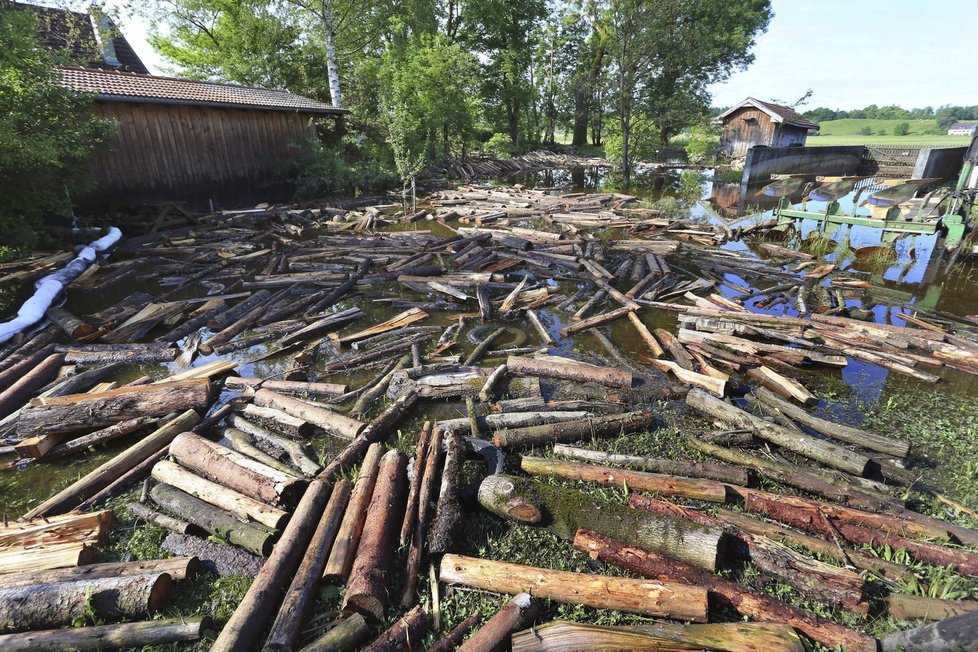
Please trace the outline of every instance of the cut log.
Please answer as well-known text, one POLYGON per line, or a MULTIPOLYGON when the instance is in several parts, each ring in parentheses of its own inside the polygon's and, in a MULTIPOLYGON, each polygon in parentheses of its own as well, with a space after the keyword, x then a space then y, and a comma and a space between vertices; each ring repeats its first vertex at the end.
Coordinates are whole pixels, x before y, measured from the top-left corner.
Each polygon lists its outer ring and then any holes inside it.
POLYGON ((597 559, 620 567, 649 578, 685 583, 701 587, 722 598, 731 605, 736 612, 757 621, 788 624, 814 640, 827 646, 841 646, 847 651, 872 652, 876 651, 876 641, 871 637, 818 617, 811 613, 770 598, 754 595, 747 589, 708 572, 587 530, 579 530, 574 541, 575 548, 597 559))
POLYGON ((276 408, 321 428, 330 434, 339 438, 351 440, 361 434, 367 425, 359 421, 331 411, 267 389, 259 389, 254 396, 255 403, 260 406, 276 408))
MULTIPOLYGON (((35 392, 54 379, 65 358, 62 354, 53 353, 42 359, 33 369, 28 370, 7 388, 0 393, 0 417, 4 417, 14 412, 21 407, 26 400, 35 392)), ((24 431, 18 434, 29 434, 24 431)))
POLYGON ((201 418, 192 410, 188 410, 175 419, 167 423, 129 448, 109 460, 28 512, 22 517, 27 519, 65 512, 74 508, 84 501, 107 487, 139 464, 170 444, 179 434, 198 423, 201 418))
POLYGON ((33 399, 29 407, 21 412, 17 430, 20 435, 64 434, 103 428, 118 422, 145 416, 162 416, 172 412, 204 407, 210 403, 210 386, 206 380, 192 380, 118 388, 97 394, 81 394, 33 399))
POLYGON ((806 648, 795 631, 786 625, 747 623, 734 623, 691 625, 659 623, 626 627, 609 627, 563 621, 555 621, 516 633, 512 637, 512 652, 576 652, 580 650, 628 650, 636 652, 685 651, 714 650, 728 652, 803 652, 806 648))
POLYGON ((0 588, 28 587, 43 584, 53 584, 84 580, 165 573, 176 581, 194 577, 202 566, 196 557, 177 557, 169 559, 101 563, 84 565, 80 567, 0 574, 0 588))
POLYGON ((504 430, 496 432, 493 438, 494 444, 500 448, 522 448, 556 442, 574 442, 595 437, 612 437, 645 430, 649 428, 653 418, 651 412, 634 412, 586 419, 504 430))
POLYGON ((307 455, 301 444, 286 437, 280 436, 239 416, 233 415, 227 419, 231 424, 241 430, 286 452, 293 465, 304 474, 311 476, 318 472, 321 468, 317 462, 307 455))
POLYGON ((173 514, 199 527, 229 543, 240 547, 256 555, 267 556, 271 553, 276 533, 271 529, 256 523, 243 522, 231 514, 168 485, 158 484, 151 489, 150 496, 154 502, 173 514))
POLYGON ((538 605, 528 593, 519 593, 499 609, 493 617, 459 648, 459 652, 489 652, 505 647, 513 633, 522 628, 531 626, 538 614, 538 605))
POLYGON ((288 518, 288 513, 233 490, 195 475, 175 463, 164 460, 154 465, 150 475, 159 482, 167 484, 209 504, 227 511, 239 519, 251 520, 273 530, 283 527, 288 518))
POLYGON ((898 594, 891 594, 885 598, 888 613, 892 618, 903 621, 912 620, 923 620, 929 622, 942 621, 966 613, 978 612, 978 601, 968 600, 952 600, 921 596, 898 594))
POLYGON ((552 451, 556 454, 575 459, 636 468, 651 472, 690 477, 703 478, 740 485, 746 485, 749 478, 745 469, 727 465, 707 463, 694 463, 627 455, 621 455, 557 444, 552 451))
POLYGON ((464 441, 462 437, 450 431, 445 438, 445 461, 441 477, 441 483, 436 510, 428 542, 428 549, 431 555, 441 555, 454 549, 463 524, 463 513, 458 493, 459 476, 464 459, 464 441))
POLYGON ((975 652, 978 648, 978 613, 970 612, 936 623, 888 635, 880 640, 880 652, 975 652))
POLYGON ((510 373, 517 375, 525 375, 585 382, 592 382, 611 387, 627 389, 632 387, 632 373, 621 369, 601 367, 567 358, 554 356, 539 356, 532 358, 513 356, 509 356, 507 360, 507 367, 510 373))
POLYGON ((551 570, 508 563, 448 554, 442 558, 439 576, 442 582, 513 595, 528 593, 541 598, 602 609, 610 609, 649 616, 698 622, 705 622, 707 618, 707 593, 705 589, 678 584, 551 570))
POLYGON ((658 359, 640 355, 638 359, 655 367, 664 373, 671 372, 684 384, 697 386, 717 396, 723 396, 726 391, 726 380, 695 372, 684 368, 677 363, 672 361, 658 359))
POLYGON ((581 480, 607 486, 623 488, 627 486, 631 490, 646 491, 710 502, 722 503, 727 501, 727 485, 719 482, 622 469, 612 469, 607 467, 524 456, 521 460, 521 470, 533 476, 553 476, 568 480, 581 480))
MULTIPOLYGON (((269 407, 262 407, 249 403, 243 406, 240 411, 244 418, 265 428, 279 432, 294 438, 310 438, 315 432, 315 428, 306 420, 292 416, 281 410, 269 407)), ((238 428, 250 432, 247 428, 238 428)))
POLYGON ((127 509, 135 516, 147 522, 180 534, 186 534, 191 533, 194 529, 194 525, 189 522, 163 514, 143 503, 134 502, 127 505, 127 509))
POLYGON ((47 437, 41 438, 27 438, 35 441, 29 448, 25 445, 17 445, 18 455, 22 457, 44 457, 48 459, 54 459, 77 454, 91 447, 125 436, 152 426, 156 423, 157 419, 150 417, 140 417, 135 419, 127 420, 89 434, 70 440, 44 452, 44 444, 40 443, 49 441, 47 437))
POLYGON ((123 577, 78 580, 52 584, 46 584, 0 589, 0 602, 4 607, 0 612, 0 631, 11 632, 67 625, 76 620, 89 617, 111 619, 137 616, 158 611, 169 597, 173 580, 165 572, 123 577))
POLYGON ((478 625, 481 620, 481 615, 478 611, 471 614, 466 618, 460 622, 441 638, 429 647, 427 652, 453 652, 461 643, 466 636, 478 625))
POLYGON ((342 395, 348 391, 347 385, 332 383, 290 381, 230 376, 225 379, 225 386, 231 389, 240 390, 248 388, 263 388, 282 393, 302 396, 331 398, 342 395))
POLYGON ((369 337, 402 328, 423 319, 427 318, 430 315, 418 308, 410 308, 386 321, 371 327, 346 336, 340 337, 335 340, 340 344, 346 344, 369 337))
POLYGON ((371 630, 363 616, 357 613, 352 613, 345 617, 330 630, 300 650, 300 652, 354 652, 358 649, 369 639, 371 630))
POLYGON ((664 355, 664 351, 652 333, 637 314, 633 311, 629 311, 627 317, 650 351, 652 356, 657 358, 664 355))
POLYGON ((211 648, 212 652, 233 652, 253 648, 267 630, 269 620, 278 608, 287 583, 293 578, 319 522, 331 492, 329 485, 314 480, 308 487, 273 552, 262 567, 245 596, 239 604, 211 648))
POLYGON ((588 318, 575 322, 568 326, 560 329, 560 335, 566 337, 585 330, 601 326, 616 321, 633 313, 634 309, 627 307, 622 307, 615 310, 598 314, 588 318))
POLYGON ((305 481, 280 472, 250 458, 192 433, 184 433, 174 439, 170 446, 170 453, 180 465, 203 477, 246 495, 271 505, 287 507, 296 504, 305 486, 305 481))
POLYGON ((228 427, 221 430, 222 435, 230 442, 233 449, 274 469, 295 477, 300 477, 300 472, 253 445, 250 435, 236 428, 228 427))
POLYGON ((399 619, 369 645, 360 652, 400 652, 411 649, 416 642, 420 642, 430 627, 431 619, 420 604, 399 619))
MULTIPOLYGON (((437 474, 442 452, 442 430, 435 426, 424 462, 423 477, 418 493, 418 512, 416 522, 413 527, 404 576, 404 586, 400 605, 405 608, 415 602, 418 579, 424 553, 424 543, 429 531, 432 505, 437 479, 437 474)), ((416 473, 421 473, 420 469, 416 469, 416 473)))
POLYGON ((205 631, 211 628, 210 619, 205 617, 182 617, 171 619, 37 631, 16 634, 0 635, 0 648, 8 652, 59 652, 63 650, 94 651, 118 648, 140 649, 177 643, 191 643, 201 640, 205 631))
POLYGON ((759 437, 798 454, 858 476, 864 475, 871 463, 870 458, 832 443, 806 435, 763 420, 698 389, 693 389, 688 393, 686 401, 689 406, 706 415, 731 424, 738 428, 750 429, 759 437))
POLYGON ((179 555, 193 555, 199 558, 201 563, 207 570, 220 576, 243 575, 253 578, 259 571, 265 559, 249 553, 237 547, 191 535, 183 535, 175 533, 171 533, 166 536, 161 545, 161 549, 169 553, 179 555))
POLYGON ((333 584, 345 584, 350 572, 360 540, 378 475, 379 466, 384 450, 382 444, 376 443, 371 445, 360 467, 358 477, 350 496, 337 536, 324 569, 323 578, 325 582, 333 584))
POLYGON ((313 602, 331 549, 351 492, 351 483, 346 480, 340 480, 334 485, 330 498, 293 580, 285 595, 282 605, 266 640, 264 650, 293 650, 300 633, 300 628, 313 602))
POLYGON ((376 622, 382 620, 387 602, 387 583, 397 541, 397 526, 402 516, 406 480, 405 475, 406 460, 399 451, 393 450, 385 454, 380 463, 377 482, 370 506, 355 560, 346 584, 343 607, 363 614, 369 620, 376 622))
POLYGON ((430 421, 425 421, 417 443, 413 467, 413 474, 410 478, 410 483, 406 503, 405 513, 400 532, 399 541, 400 548, 406 547, 410 541, 418 511, 418 495, 424 474, 424 463, 431 440, 432 428, 430 421))

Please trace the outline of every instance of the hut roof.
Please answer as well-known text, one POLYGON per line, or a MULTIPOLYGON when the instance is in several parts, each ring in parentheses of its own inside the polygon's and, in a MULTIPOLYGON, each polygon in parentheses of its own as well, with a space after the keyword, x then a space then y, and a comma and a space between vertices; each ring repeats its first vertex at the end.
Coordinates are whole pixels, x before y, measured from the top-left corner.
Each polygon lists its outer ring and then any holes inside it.
POLYGON ((749 97, 720 114, 714 121, 723 122, 725 118, 741 108, 752 106, 762 111, 770 116, 773 122, 786 124, 806 129, 813 128, 818 128, 818 124, 802 116, 789 107, 759 100, 755 98, 749 97))

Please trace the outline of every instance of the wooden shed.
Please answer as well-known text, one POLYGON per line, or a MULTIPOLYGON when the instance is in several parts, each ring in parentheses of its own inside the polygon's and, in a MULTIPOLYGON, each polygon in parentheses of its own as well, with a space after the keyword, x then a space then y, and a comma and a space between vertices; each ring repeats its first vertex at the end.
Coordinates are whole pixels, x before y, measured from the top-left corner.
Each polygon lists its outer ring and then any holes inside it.
POLYGON ((808 132, 818 129, 818 124, 803 117, 788 107, 758 100, 754 98, 748 98, 719 115, 713 120, 723 126, 720 143, 720 156, 727 158, 738 158, 744 156, 750 148, 759 145, 773 147, 804 146, 808 132))
POLYGON ((110 147, 91 162, 95 190, 85 203, 153 202, 158 201, 248 201, 281 188, 302 149, 310 147, 316 138, 317 120, 342 116, 346 111, 311 99, 276 90, 82 67, 61 68, 63 84, 73 90, 94 94, 96 115, 117 121, 119 134, 110 147))

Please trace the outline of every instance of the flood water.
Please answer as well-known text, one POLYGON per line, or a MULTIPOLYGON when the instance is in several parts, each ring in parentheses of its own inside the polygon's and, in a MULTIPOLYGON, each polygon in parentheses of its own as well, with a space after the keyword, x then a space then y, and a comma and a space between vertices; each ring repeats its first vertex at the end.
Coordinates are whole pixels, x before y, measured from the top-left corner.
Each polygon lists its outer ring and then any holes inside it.
MULTIPOLYGON (((901 312, 919 310, 929 318, 978 314, 978 272, 972 263, 959 261, 950 270, 936 235, 907 238, 896 243, 893 262, 868 264, 855 258, 854 250, 880 244, 880 232, 867 227, 842 227, 826 235, 836 244, 824 255, 852 278, 869 281, 872 288, 847 295, 848 305, 872 311, 876 321, 902 325, 901 312)), ((652 203, 667 198, 677 199, 692 222, 723 221, 732 228, 771 217, 770 208, 738 200, 742 208, 731 213, 730 192, 724 183, 714 186, 711 172, 669 170, 649 176, 641 187, 628 191, 652 203)), ((814 381, 840 384, 847 389, 830 402, 823 401, 817 411, 858 425, 864 410, 895 394, 925 383, 852 359, 844 369, 811 371, 814 381)), ((30 464, 18 471, 0 472, 0 504, 8 514, 18 514, 127 446, 121 442, 68 460, 30 464)), ((572 192, 613 191, 601 169, 550 170, 492 182, 572 192)), ((345 330, 349 333, 389 318, 403 310, 380 300, 404 291, 395 283, 364 287, 336 307, 341 310, 357 304, 367 315, 345 330)), ((538 313, 557 343, 550 351, 576 354, 597 359, 606 357, 603 348, 589 335, 579 334, 574 341, 559 338, 559 329, 569 324, 570 315, 545 306, 538 313)), ((154 294, 171 288, 136 284, 69 297, 66 308, 84 316, 110 306, 137 290, 154 294)), ((266 377, 284 373, 291 364, 291 356, 254 361, 272 345, 260 345, 219 357, 241 363, 236 372, 242 376, 266 377)), ((379 373, 378 368, 355 374, 325 374, 323 368, 337 353, 325 347, 309 370, 310 381, 345 382, 355 389, 379 373)), ((775 285, 780 281, 743 278, 732 273, 716 274, 721 294, 732 299, 775 285)), ((978 383, 976 376, 942 368, 940 389, 952 400, 970 400, 978 383)), ((401 425, 405 437, 415 437, 423 418, 453 418, 465 415, 464 404, 427 404, 415 418, 401 425)), ((610 338, 630 358, 647 349, 635 331, 625 319, 610 325, 610 338)), ((119 380, 126 381, 146 374, 158 379, 176 371, 173 364, 131 366, 119 380)), ((646 309, 640 316, 650 328, 676 329, 675 312, 646 309)), ((804 240, 819 228, 815 220, 802 220, 789 240, 778 243, 791 248, 805 248, 804 240)), ((667 259, 674 269, 708 276, 713 272, 697 268, 696 261, 681 254, 667 259)), ((434 235, 448 235, 452 232, 437 223, 424 221, 387 229, 429 231, 434 235)), ((580 289, 576 277, 543 279, 567 297, 580 289)), ((797 306, 785 303, 766 310, 753 306, 761 296, 745 303, 760 312, 798 316, 797 306)), ((424 325, 450 325, 453 312, 431 312, 424 325)), ((760 257, 747 242, 732 241, 722 247, 760 257)), ((339 444, 328 437, 314 443, 325 456, 335 451, 339 444)), ((205 295, 202 286, 190 286, 180 298, 195 298, 205 295)), ((463 336, 452 353, 467 353, 475 346, 463 336)), ((213 361, 219 356, 198 356, 192 364, 198 366, 213 361)), ((499 360, 485 360, 484 365, 498 364, 499 360)), ((527 330, 531 344, 537 335, 527 330)), ((810 202, 810 210, 818 210, 818 204, 810 202)), ((494 346, 506 347, 505 338, 494 346)), ((223 400, 235 395, 226 391, 223 400)), ((501 320, 497 325, 514 326, 501 320)), ((794 263, 782 267, 789 271, 794 263)))

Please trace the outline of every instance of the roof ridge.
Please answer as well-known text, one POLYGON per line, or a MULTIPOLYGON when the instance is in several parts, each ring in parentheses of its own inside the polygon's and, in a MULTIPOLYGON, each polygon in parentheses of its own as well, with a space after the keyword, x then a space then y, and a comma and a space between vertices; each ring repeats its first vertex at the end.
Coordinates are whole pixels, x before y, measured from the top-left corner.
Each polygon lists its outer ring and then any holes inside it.
POLYGON ((259 86, 253 86, 228 82, 219 82, 208 80, 203 80, 148 73, 140 73, 129 71, 124 71, 117 69, 109 70, 98 68, 75 65, 58 66, 64 69, 73 69, 93 73, 114 73, 120 75, 171 81, 194 84, 204 84, 212 86, 264 91, 286 93, 315 101, 319 101, 293 92, 286 89, 270 88, 259 86))

